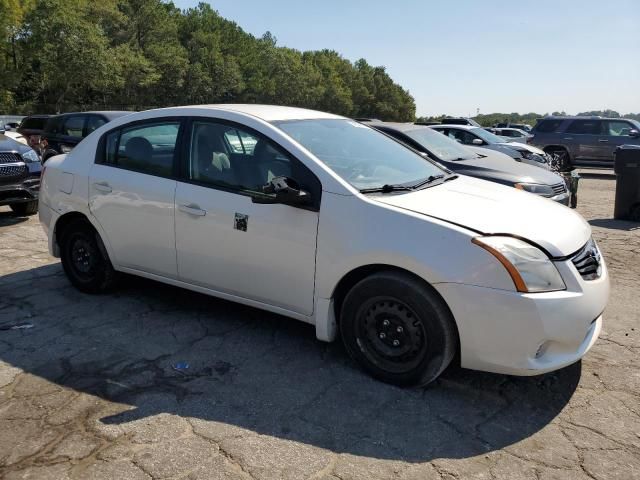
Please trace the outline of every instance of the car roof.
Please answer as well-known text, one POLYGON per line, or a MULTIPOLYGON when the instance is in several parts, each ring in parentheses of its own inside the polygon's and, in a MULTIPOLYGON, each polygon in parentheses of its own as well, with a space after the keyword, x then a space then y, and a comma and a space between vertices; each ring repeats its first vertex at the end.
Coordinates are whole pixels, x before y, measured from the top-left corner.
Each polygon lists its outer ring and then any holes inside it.
POLYGON ((441 124, 439 125, 429 126, 429 128, 435 128, 433 129, 442 128, 455 128, 468 130, 481 128, 483 127, 478 127, 473 125, 469 125, 449 124, 441 124))
POLYGON ((609 120, 613 121, 620 120, 634 120, 629 118, 621 117, 612 117, 590 116, 552 116, 550 115, 537 119, 537 121, 552 120, 576 120, 574 119, 581 120, 609 120))
POLYGON ((180 107, 171 107, 166 110, 199 109, 208 109, 215 110, 230 111, 242 113, 256 117, 268 122, 275 121, 318 119, 344 119, 344 117, 324 112, 295 107, 282 106, 258 104, 212 104, 208 105, 195 105, 180 107))

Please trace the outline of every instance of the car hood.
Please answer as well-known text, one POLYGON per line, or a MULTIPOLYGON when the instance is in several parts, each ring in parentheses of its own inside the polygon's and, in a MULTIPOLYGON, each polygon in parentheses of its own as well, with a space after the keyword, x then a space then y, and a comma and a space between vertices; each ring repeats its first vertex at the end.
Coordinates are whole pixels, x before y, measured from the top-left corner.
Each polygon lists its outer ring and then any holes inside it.
POLYGON ((516 142, 504 142, 499 144, 518 150, 526 150, 533 153, 540 155, 544 155, 545 153, 544 151, 536 147, 524 143, 516 142))
POLYGON ((26 152, 31 149, 31 148, 22 143, 21 143, 10 137, 0 133, 0 152, 17 152, 21 154, 26 152))
POLYGON ((484 149, 476 152, 484 157, 475 158, 451 162, 446 162, 446 166, 455 172, 488 179, 495 180, 511 185, 519 182, 550 185, 554 185, 564 181, 560 176, 549 170, 544 169, 524 163, 497 151, 484 149))
POLYGON ((569 255, 577 251, 587 242, 591 235, 590 226, 581 216, 571 209, 545 198, 509 187, 469 177, 461 176, 456 179, 429 188, 401 194, 383 194, 370 197, 380 202, 455 224, 483 234, 507 234, 527 239, 543 248, 553 257, 561 257, 569 255))

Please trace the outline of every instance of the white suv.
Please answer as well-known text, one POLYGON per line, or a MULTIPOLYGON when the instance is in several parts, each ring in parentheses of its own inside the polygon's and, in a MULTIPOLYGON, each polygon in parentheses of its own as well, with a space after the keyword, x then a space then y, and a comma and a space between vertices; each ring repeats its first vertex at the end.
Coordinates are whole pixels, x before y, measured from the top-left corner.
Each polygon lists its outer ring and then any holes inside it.
POLYGON ((535 195, 476 179, 457 176, 379 132, 350 119, 305 109, 255 105, 221 105, 159 109, 119 118, 93 132, 70 153, 47 161, 40 197, 40 219, 48 235, 51 254, 59 256, 70 281, 83 292, 98 293, 112 288, 120 272, 138 275, 275 312, 316 325, 317 338, 331 342, 339 331, 349 353, 368 371, 382 380, 398 384, 425 384, 438 377, 459 350, 462 367, 520 375, 534 375, 559 368, 579 360, 597 339, 610 289, 607 270, 584 219, 566 207, 535 195))

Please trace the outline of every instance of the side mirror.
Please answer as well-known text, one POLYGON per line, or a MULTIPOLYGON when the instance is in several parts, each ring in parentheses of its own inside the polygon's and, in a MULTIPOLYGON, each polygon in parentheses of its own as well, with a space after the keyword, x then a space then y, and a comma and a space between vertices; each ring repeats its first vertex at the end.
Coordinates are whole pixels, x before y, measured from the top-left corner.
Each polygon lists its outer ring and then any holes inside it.
POLYGON ((640 137, 640 131, 636 129, 631 129, 630 131, 629 129, 628 135, 629 137, 636 138, 640 137))
POLYGON ((283 204, 293 206, 311 205, 311 196, 309 192, 302 190, 297 182, 289 177, 279 176, 272 179, 268 184, 263 187, 263 192, 266 196, 252 196, 253 203, 264 204, 283 204))
POLYGON ((477 146, 482 145, 484 144, 483 140, 479 139, 480 138, 476 138, 472 140, 472 144, 477 146))

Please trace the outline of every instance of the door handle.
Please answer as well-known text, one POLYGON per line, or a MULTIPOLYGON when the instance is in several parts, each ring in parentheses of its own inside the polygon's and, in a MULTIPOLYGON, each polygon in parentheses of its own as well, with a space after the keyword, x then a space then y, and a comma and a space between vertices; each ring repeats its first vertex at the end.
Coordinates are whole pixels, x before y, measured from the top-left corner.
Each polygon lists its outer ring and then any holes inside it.
POLYGON ((608 140, 606 139, 599 139, 598 142, 601 143, 608 143, 608 140))
POLYGON ((95 189, 101 192, 107 193, 111 193, 112 192, 112 188, 110 186, 107 182, 94 182, 93 185, 95 189))
POLYGON ((206 215, 206 211, 200 208, 198 205, 194 204, 190 204, 188 205, 179 205, 178 208, 180 211, 186 213, 190 215, 199 216, 204 216, 206 215))

